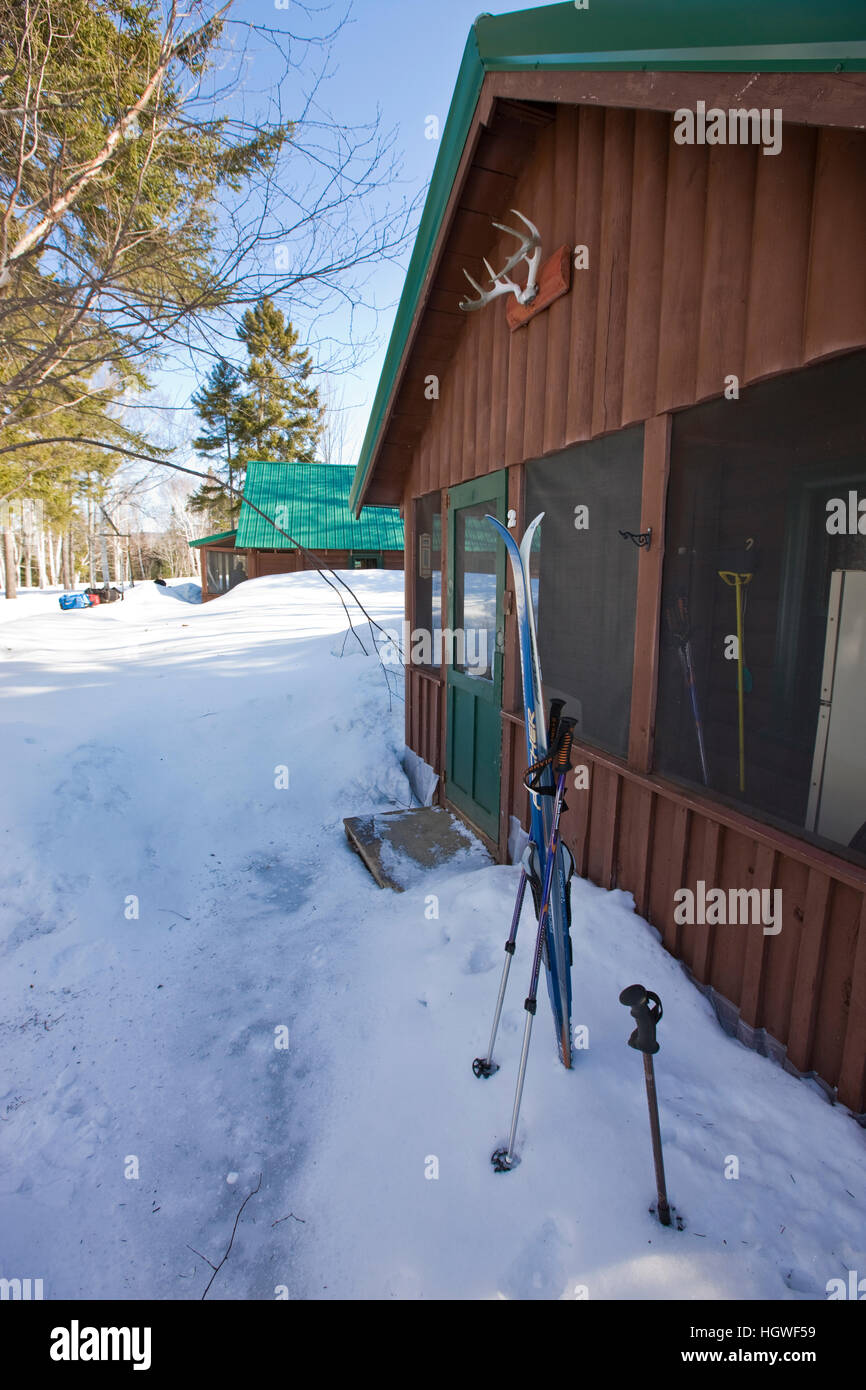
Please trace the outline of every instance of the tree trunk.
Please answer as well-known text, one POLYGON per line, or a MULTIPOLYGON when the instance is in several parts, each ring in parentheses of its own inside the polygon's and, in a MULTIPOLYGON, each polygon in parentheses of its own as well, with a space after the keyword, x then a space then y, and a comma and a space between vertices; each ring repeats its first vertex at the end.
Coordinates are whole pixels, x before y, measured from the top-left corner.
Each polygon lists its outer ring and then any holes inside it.
POLYGON ((95 541, 93 503, 88 499, 88 554, 89 582, 91 587, 96 587, 95 569, 94 560, 95 541))
POLYGON ((102 567, 103 586, 108 587, 110 583, 110 573, 105 518, 102 518, 100 533, 100 543, 102 567))
POLYGON ((4 531, 4 554, 6 574, 6 599, 17 599, 17 571, 14 536, 11 527, 7 526, 4 531))
POLYGON ((71 591, 74 587, 73 564, 73 549, 72 528, 71 521, 63 538, 62 555, 62 581, 64 589, 71 591))
POLYGON ((22 541, 23 557, 23 587, 32 588, 32 534, 29 515, 23 509, 22 513, 23 523, 23 537, 22 541))
POLYGON ((46 538, 44 530, 40 527, 37 536, 37 557, 39 582, 39 586, 42 590, 48 587, 48 576, 46 564, 46 538))

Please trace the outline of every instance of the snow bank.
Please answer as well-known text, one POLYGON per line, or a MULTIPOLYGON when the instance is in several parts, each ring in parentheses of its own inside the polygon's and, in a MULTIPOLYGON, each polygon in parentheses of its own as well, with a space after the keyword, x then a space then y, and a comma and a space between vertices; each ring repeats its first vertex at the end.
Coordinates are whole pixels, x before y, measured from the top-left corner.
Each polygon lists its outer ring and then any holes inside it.
POLYGON ((160 585, 155 586, 164 596, 190 603, 200 603, 202 599, 201 585, 194 582, 185 581, 171 584, 167 583, 164 587, 160 585))
MULTIPOLYGON (((342 817, 410 804, 402 766, 404 711, 356 608, 354 637, 337 596, 315 573, 252 580, 207 605, 167 601, 156 585, 135 586, 124 602, 78 614, 52 608, 3 627, 4 654, 0 1015, 0 1276, 45 1278, 45 1297, 198 1298, 226 1248, 240 1203, 262 1178, 208 1298, 427 1298, 824 1299, 828 1280, 865 1266, 863 1133, 842 1110, 730 1038, 624 894, 574 884, 575 1018, 589 1033, 572 1073, 560 1067, 542 985, 513 1173, 494 1175, 488 1157, 508 1133, 534 927, 526 908, 500 1034, 498 1074, 476 1081, 470 1062, 485 1050, 517 877, 515 868, 453 866, 431 872, 403 895, 380 890, 345 842, 342 817), (648 1213, 654 1190, 641 1058, 625 1045, 633 1022, 617 994, 636 980, 659 992, 665 1007, 656 1062, 670 1196, 687 1220, 684 1232, 663 1231, 648 1213)), ((403 615, 402 575, 367 570, 344 576, 383 626, 398 627, 403 615)))

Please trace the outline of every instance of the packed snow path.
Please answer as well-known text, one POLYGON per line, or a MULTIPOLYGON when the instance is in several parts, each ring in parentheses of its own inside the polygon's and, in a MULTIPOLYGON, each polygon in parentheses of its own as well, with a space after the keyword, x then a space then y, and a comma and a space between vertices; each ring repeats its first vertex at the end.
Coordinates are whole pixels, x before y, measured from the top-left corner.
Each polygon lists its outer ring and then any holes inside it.
MULTIPOLYGON (((200 1298, 227 1248, 238 1209, 250 1191, 230 1252, 207 1293, 210 1298, 825 1298, 827 1281, 866 1270, 864 1133, 845 1112, 723 1034, 709 1007, 622 894, 574 884, 575 1021, 589 1027, 589 1046, 569 1074, 558 1064, 546 996, 539 1002, 513 1173, 494 1175, 488 1156, 507 1137, 534 930, 526 909, 501 1030, 496 1077, 476 1081, 470 1062, 485 1049, 518 872, 467 860, 399 895, 378 889, 344 839, 342 817, 411 802, 401 764, 403 711, 375 658, 361 656, 336 596, 314 574, 253 581, 201 608, 146 585, 111 607, 68 613, 34 599, 3 606, 0 643, 4 664, 0 1020, 0 1278, 43 1278, 45 1298, 200 1298), (663 1231, 647 1212, 654 1190, 641 1058, 625 1045, 632 1023, 617 994, 636 980, 659 992, 666 1007, 656 1064, 670 1199, 687 1219, 684 1232, 663 1231)), ((396 627, 402 616, 402 576, 369 572, 348 576, 381 622, 396 627)))

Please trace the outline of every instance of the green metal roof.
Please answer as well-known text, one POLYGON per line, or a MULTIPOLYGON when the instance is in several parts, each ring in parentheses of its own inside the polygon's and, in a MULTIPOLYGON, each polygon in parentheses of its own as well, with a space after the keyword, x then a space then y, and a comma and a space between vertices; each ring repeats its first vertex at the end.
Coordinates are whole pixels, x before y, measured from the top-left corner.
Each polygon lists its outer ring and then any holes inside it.
POLYGON ((351 466, 302 463, 252 461, 247 465, 242 503, 236 539, 236 548, 293 549, 291 542, 267 522, 268 517, 303 546, 315 550, 403 551, 404 546, 403 526, 397 508, 373 507, 366 509, 360 520, 355 520, 348 504, 353 471, 351 466), (248 501, 265 513, 267 517, 260 516, 247 505, 248 501))
POLYGON ((413 320, 484 79, 488 72, 547 70, 692 71, 866 71, 866 5, 863 0, 651 0, 593 0, 582 11, 569 2, 497 16, 479 15, 468 37, 351 490, 350 507, 356 511, 372 465, 413 320))
POLYGON ((552 5, 495 17, 483 14, 475 22, 480 57, 486 71, 511 71, 524 69, 778 71, 862 70, 866 64, 866 9, 860 0, 656 0, 592 0, 585 10, 578 10, 573 3, 552 5))
POLYGON ((189 542, 191 548, 197 548, 209 544, 214 544, 231 540, 233 543, 237 533, 234 529, 229 531, 215 534, 189 542))

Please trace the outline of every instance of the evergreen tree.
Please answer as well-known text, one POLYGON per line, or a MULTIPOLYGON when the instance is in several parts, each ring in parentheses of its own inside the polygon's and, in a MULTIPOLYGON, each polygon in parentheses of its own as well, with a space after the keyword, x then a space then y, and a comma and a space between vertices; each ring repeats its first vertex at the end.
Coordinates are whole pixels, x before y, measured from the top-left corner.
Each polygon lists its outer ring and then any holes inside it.
POLYGON ((310 383, 313 366, 309 350, 298 346, 299 334, 269 298, 265 298, 244 314, 237 332, 247 351, 247 363, 239 369, 222 359, 214 365, 205 383, 191 399, 206 429, 194 442, 195 450, 212 460, 209 478, 190 499, 190 509, 208 517, 207 524, 217 530, 230 530, 236 523, 238 505, 224 484, 239 486, 247 464, 250 460, 314 462, 324 427, 318 388, 310 383))
POLYGON ((310 384, 312 361, 308 350, 298 347, 298 333, 269 298, 265 297, 252 309, 246 311, 237 332, 247 351, 248 361, 242 372, 243 387, 237 415, 239 446, 238 460, 245 465, 248 460, 313 462, 323 430, 323 415, 318 389, 310 384))
POLYGON ((195 512, 206 513, 217 529, 228 530, 234 527, 238 506, 231 490, 235 483, 238 446, 238 415, 241 397, 241 378, 236 368, 222 358, 212 368, 205 384, 192 397, 192 402, 205 429, 192 443, 198 454, 211 458, 220 457, 229 486, 227 491, 212 469, 209 481, 202 484, 190 500, 189 507, 195 512))

